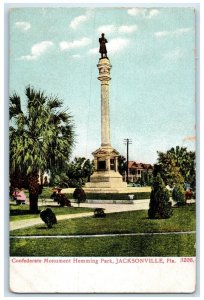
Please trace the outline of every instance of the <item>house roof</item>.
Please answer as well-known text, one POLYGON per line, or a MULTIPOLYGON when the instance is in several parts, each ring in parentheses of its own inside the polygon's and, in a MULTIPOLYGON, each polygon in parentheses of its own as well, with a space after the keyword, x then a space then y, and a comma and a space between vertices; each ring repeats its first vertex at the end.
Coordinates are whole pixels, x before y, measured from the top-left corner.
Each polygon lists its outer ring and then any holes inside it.
POLYGON ((128 168, 131 169, 145 169, 145 170, 149 169, 153 169, 153 166, 150 164, 141 163, 133 161, 129 161, 128 164, 128 168))

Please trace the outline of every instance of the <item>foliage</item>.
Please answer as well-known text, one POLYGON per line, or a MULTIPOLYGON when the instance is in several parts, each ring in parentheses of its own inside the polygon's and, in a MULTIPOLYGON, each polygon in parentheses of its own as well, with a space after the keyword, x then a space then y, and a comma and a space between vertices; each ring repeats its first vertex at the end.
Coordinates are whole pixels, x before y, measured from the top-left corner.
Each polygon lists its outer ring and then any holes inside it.
POLYGON ((86 182, 90 180, 90 176, 91 176, 94 170, 94 166, 92 161, 91 163, 90 160, 83 157, 75 157, 73 161, 70 163, 68 165, 66 173, 68 180, 67 180, 69 187, 79 187, 83 186, 86 182))
POLYGON ((53 225, 57 223, 57 220, 55 215, 51 209, 52 208, 47 208, 45 209, 40 212, 40 216, 43 221, 44 221, 48 228, 52 228, 53 225))
POLYGON ((179 206, 181 205, 185 205, 185 196, 184 192, 185 193, 184 189, 182 185, 176 185, 173 189, 172 193, 172 197, 174 201, 176 201, 179 206))
POLYGON ((73 194, 74 199, 76 199, 78 204, 79 206, 81 202, 85 202, 86 200, 86 195, 85 191, 81 188, 76 188, 73 194))
POLYGON ((67 206, 67 207, 71 206, 71 203, 67 196, 64 194, 58 194, 58 200, 57 198, 58 204, 60 204, 61 207, 67 206))
POLYGON ((118 172, 122 175, 126 172, 127 164, 126 158, 123 156, 119 156, 118 159, 118 172))
POLYGON ((154 176, 159 172, 166 185, 173 186, 173 184, 184 184, 184 182, 188 182, 195 191, 196 179, 196 172, 195 165, 196 167, 195 152, 193 151, 188 151, 187 148, 176 146, 176 148, 172 148, 166 152, 158 152, 158 163, 154 169, 154 176))
POLYGON ((136 183, 141 185, 142 186, 151 186, 153 182, 153 174, 147 171, 141 173, 141 178, 138 178, 136 182, 136 183))
POLYGON ((16 177, 20 176, 24 177, 29 190, 30 210, 36 213, 38 212, 39 178, 39 172, 42 173, 47 170, 51 170, 55 168, 60 168, 69 157, 71 153, 74 139, 73 124, 71 115, 67 111, 69 109, 61 109, 63 102, 56 97, 50 96, 46 96, 44 92, 35 90, 35 89, 29 86, 25 89, 26 101, 26 107, 24 111, 21 104, 25 102, 14 92, 10 97, 10 104, 9 111, 11 124, 9 128, 10 148, 10 179, 12 187, 15 183, 16 177))
POLYGON ((169 202, 169 193, 165 186, 165 185, 159 173, 154 180, 151 193, 150 196, 150 203, 148 213, 149 218, 152 219, 165 219, 171 217, 173 210, 172 212, 171 202, 169 202))
POLYGON ((103 211, 106 209, 102 208, 95 208, 94 213, 94 217, 99 218, 105 218, 106 216, 105 212, 103 211))
POLYGON ((83 157, 75 157, 73 161, 69 162, 66 162, 63 167, 63 169, 55 170, 53 170, 50 184, 53 186, 60 186, 61 188, 72 187, 79 187, 85 185, 85 183, 89 181, 94 169, 94 165, 93 164, 90 160, 83 157))
MULTIPOLYGON (((90 199, 99 200, 129 200, 129 196, 130 192, 128 193, 86 193, 86 198, 92 200, 90 199)), ((139 192, 135 193, 131 193, 133 196, 134 194, 134 200, 149 199, 150 195, 150 192, 139 192)), ((71 198, 71 194, 69 194, 69 198, 71 198)))
POLYGON ((57 186, 61 188, 67 188, 69 187, 68 182, 68 177, 66 173, 66 171, 68 167, 68 162, 65 162, 63 168, 59 169, 52 170, 52 172, 50 180, 50 186, 57 186))

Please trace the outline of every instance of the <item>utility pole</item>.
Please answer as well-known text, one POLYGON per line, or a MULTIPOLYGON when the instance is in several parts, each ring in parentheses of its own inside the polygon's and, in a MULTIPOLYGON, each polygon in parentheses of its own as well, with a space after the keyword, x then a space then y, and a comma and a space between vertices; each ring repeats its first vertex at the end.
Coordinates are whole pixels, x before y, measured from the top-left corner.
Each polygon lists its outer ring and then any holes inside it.
POLYGON ((129 174, 128 175, 129 171, 128 169, 129 159, 129 144, 132 144, 132 140, 127 138, 128 139, 124 139, 124 144, 128 145, 127 146, 127 157, 126 161, 127 159, 126 174, 126 181, 128 185, 129 182, 129 178, 128 180, 129 174))

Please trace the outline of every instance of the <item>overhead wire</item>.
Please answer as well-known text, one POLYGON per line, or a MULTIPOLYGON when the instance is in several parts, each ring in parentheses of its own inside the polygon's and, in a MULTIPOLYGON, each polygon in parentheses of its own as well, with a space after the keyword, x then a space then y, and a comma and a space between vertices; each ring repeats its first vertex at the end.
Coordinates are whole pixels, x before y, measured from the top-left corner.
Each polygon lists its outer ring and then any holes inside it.
MULTIPOLYGON (((90 73, 89 90, 89 96, 88 109, 87 124, 86 128, 87 126, 86 139, 86 144, 85 142, 86 148, 85 153, 86 155, 86 159, 88 154, 88 152, 87 154, 88 150, 88 146, 89 134, 90 116, 90 108, 91 104, 92 88, 92 81, 93 69, 91 63, 90 65, 90 73)), ((94 37, 95 33, 94 35, 95 29, 95 23, 96 11, 94 8, 93 12, 94 10, 93 23, 93 27, 94 31, 93 29, 92 42, 92 48, 93 46, 94 37)))

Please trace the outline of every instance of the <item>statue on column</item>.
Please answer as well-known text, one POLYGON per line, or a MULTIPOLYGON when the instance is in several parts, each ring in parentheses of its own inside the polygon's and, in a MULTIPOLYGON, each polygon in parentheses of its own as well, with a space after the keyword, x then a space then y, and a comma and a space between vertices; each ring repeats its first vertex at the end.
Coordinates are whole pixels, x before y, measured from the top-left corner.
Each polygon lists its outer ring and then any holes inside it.
POLYGON ((106 43, 108 43, 107 38, 106 40, 105 35, 103 32, 101 35, 101 38, 99 38, 100 47, 99 49, 99 53, 101 53, 101 58, 105 57, 106 58, 107 58, 107 54, 106 43))

